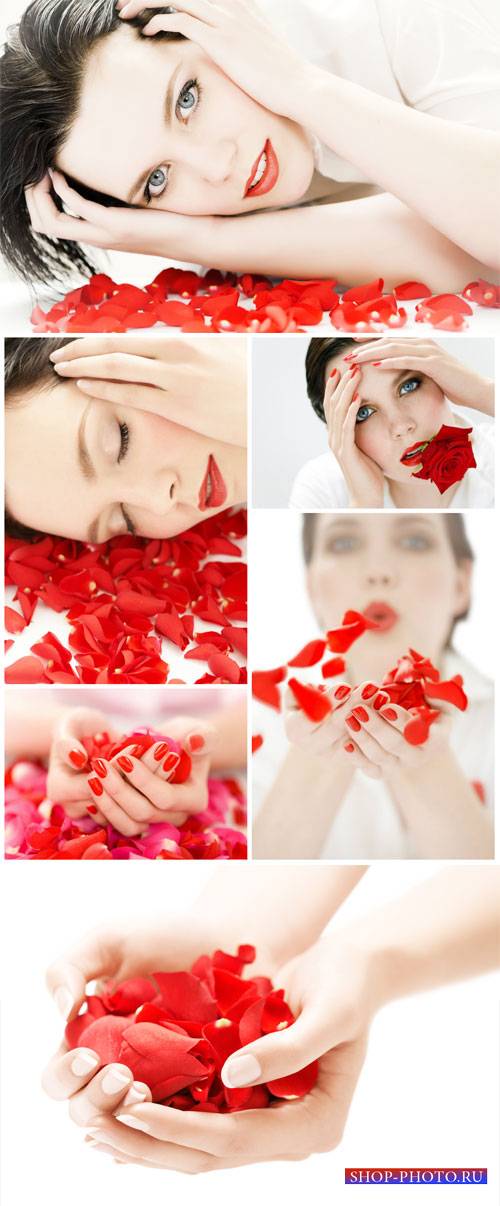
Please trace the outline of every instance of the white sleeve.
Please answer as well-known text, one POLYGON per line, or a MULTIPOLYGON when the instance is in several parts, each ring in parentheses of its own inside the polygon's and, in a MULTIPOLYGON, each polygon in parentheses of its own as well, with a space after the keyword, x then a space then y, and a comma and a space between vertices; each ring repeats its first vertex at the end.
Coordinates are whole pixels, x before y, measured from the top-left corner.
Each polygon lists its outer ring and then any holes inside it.
POLYGON ((395 77, 407 104, 428 114, 450 120, 494 130, 500 130, 500 6, 497 0, 377 0, 382 33, 395 77))
POLYGON ((302 512, 310 510, 326 510, 345 507, 349 505, 348 495, 339 469, 332 455, 328 456, 323 456, 310 460, 299 470, 293 484, 289 502, 289 506, 302 512))

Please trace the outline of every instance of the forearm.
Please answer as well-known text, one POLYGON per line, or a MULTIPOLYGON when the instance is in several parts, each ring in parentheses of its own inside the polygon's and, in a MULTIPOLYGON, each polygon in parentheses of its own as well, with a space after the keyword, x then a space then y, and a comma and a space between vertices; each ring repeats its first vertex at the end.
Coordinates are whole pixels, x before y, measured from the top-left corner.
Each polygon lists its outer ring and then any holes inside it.
POLYGON ((35 704, 19 698, 10 700, 6 713, 5 732, 6 755, 8 759, 13 760, 20 758, 46 759, 50 751, 54 730, 57 723, 67 710, 65 707, 46 704, 41 708, 39 703, 35 704))
POLYGON ((389 785, 397 801, 402 815, 420 857, 483 859, 494 857, 493 831, 489 816, 463 772, 450 748, 446 747, 417 770, 396 770, 391 776, 389 785))
POLYGON ((214 751, 211 761, 212 770, 225 770, 246 766, 247 742, 246 703, 244 699, 235 706, 232 706, 220 711, 209 719, 216 731, 216 737, 214 751))
POLYGON ((412 993, 428 990, 461 979, 484 974, 500 964, 500 870, 494 867, 465 867, 442 871, 414 888, 404 896, 376 911, 353 927, 370 962, 374 997, 374 1008, 412 993))
POLYGON ((484 266, 454 245, 394 197, 377 195, 354 201, 250 214, 243 217, 200 219, 209 223, 209 230, 191 252, 190 259, 199 251, 199 261, 223 270, 257 272, 279 276, 335 278, 353 285, 383 275, 387 289, 404 280, 423 278, 434 291, 457 290, 484 270, 484 266))
POLYGON ((343 800, 353 774, 345 759, 334 753, 326 756, 309 755, 297 747, 291 747, 254 824, 253 848, 255 857, 265 859, 318 858, 329 830, 343 800))
POLYGON ((227 943, 230 950, 239 942, 250 942, 267 952, 279 963, 283 963, 309 946, 316 940, 326 924, 355 887, 366 871, 366 866, 333 867, 329 866, 272 866, 241 863, 237 866, 229 864, 213 875, 196 903, 196 917, 208 919, 211 928, 220 936, 220 945, 227 943))
POLYGON ((474 387, 467 396, 467 400, 463 404, 472 409, 493 417, 495 413, 495 387, 493 379, 483 377, 478 374, 474 374, 474 387))
POLYGON ((349 81, 314 68, 308 72, 307 87, 297 91, 300 97, 301 121, 341 157, 355 164, 369 180, 398 198, 454 243, 493 269, 500 270, 500 236, 498 228, 498 197, 500 193, 500 137, 498 133, 423 114, 408 106, 397 103, 349 81))

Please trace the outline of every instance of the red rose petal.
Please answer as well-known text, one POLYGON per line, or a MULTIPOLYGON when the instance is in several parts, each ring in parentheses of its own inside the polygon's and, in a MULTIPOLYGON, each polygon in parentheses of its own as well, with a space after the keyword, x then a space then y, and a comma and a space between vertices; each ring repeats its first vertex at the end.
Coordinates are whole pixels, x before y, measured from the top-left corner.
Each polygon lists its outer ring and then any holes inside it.
POLYGON ((323 639, 316 639, 306 644, 292 659, 288 661, 288 665, 292 667, 309 667, 314 665, 321 660, 324 654, 327 642, 323 639))
POLYGON ((294 678, 288 680, 288 686, 292 692, 300 708, 312 722, 318 723, 324 719, 332 710, 332 704, 328 697, 317 688, 300 682, 294 678))
POLYGON ((281 695, 276 685, 284 680, 287 672, 285 667, 279 667, 276 669, 265 671, 254 671, 252 674, 252 695, 263 703, 280 711, 281 705, 281 695))
POLYGON ((325 678, 334 677, 341 674, 344 674, 346 667, 345 660, 341 657, 335 657, 325 662, 324 662, 321 668, 322 676, 325 678))
POLYGON ((258 734, 252 736, 252 754, 256 752, 260 749, 263 744, 264 739, 262 735, 258 734))

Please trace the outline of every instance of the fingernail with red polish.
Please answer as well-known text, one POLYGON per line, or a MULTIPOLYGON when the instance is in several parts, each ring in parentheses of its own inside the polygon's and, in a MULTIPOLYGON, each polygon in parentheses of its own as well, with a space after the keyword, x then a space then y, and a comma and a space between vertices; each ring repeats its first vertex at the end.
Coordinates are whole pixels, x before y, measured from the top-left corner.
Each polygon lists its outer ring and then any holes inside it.
POLYGON ((384 693, 377 694, 373 703, 374 709, 378 711, 388 702, 388 695, 384 693))
POLYGON ((351 753, 355 751, 355 747, 353 743, 349 742, 344 744, 344 750, 349 753, 351 753))
POLYGON ((373 367, 380 366, 381 362, 371 362, 373 367))
POLYGON ((346 699, 351 693, 351 688, 346 685, 342 685, 337 688, 334 694, 334 698, 341 700, 346 699))
POLYGON ((376 685, 368 682, 362 691, 362 699, 368 699, 375 695, 378 689, 376 685))
POLYGON ((99 796, 103 795, 103 788, 102 784, 99 779, 96 778, 88 780, 88 784, 94 795, 99 796))
POLYGON ((356 719, 352 713, 346 719, 346 723, 353 731, 358 732, 361 730, 361 725, 357 719, 356 719))
POLYGON ((380 713, 386 720, 391 721, 397 721, 397 714, 395 710, 391 708, 383 708, 380 713))
POLYGON ((163 769, 166 773, 173 772, 178 765, 180 760, 180 756, 174 752, 170 752, 167 756, 163 765, 163 769))
POLYGON ((96 806, 92 804, 88 804, 90 805, 87 805, 87 811, 92 815, 93 815, 97 814, 97 810, 98 811, 96 806))
POLYGON ((359 393, 356 391, 353 396, 352 402, 353 400, 354 404, 355 402, 359 401, 359 393))
POLYGON ((91 761, 91 766, 94 771, 100 778, 104 779, 107 775, 107 769, 104 763, 101 759, 96 759, 91 761))
POLYGON ((87 761, 87 757, 82 751, 76 750, 71 750, 69 753, 69 759, 74 767, 77 769, 82 769, 85 765, 87 761))
POLYGON ((203 748, 205 744, 205 738, 199 734, 191 734, 188 739, 188 745, 191 752, 196 752, 203 748))
POLYGON ((118 765, 124 772, 130 773, 134 768, 133 764, 130 758, 123 756, 119 756, 116 760, 118 765))
POLYGON ((143 755, 145 751, 144 752, 144 747, 140 746, 141 745, 137 745, 131 748, 131 755, 135 757, 140 759, 143 755))
POLYGON ((157 748, 154 753, 154 760, 159 761, 169 752, 169 747, 167 743, 163 742, 157 748))
POLYGON ((350 376, 354 376, 359 370, 359 365, 355 364, 351 366, 349 371, 350 375, 350 376))
POLYGON ((355 357, 356 353, 352 352, 343 357, 343 360, 347 362, 351 360, 355 357))
POLYGON ((339 370, 336 368, 334 368, 330 374, 330 378, 333 378, 339 375, 339 370))
POLYGON ((352 715, 358 720, 365 723, 369 720, 369 715, 367 711, 363 707, 359 706, 353 709, 352 715))

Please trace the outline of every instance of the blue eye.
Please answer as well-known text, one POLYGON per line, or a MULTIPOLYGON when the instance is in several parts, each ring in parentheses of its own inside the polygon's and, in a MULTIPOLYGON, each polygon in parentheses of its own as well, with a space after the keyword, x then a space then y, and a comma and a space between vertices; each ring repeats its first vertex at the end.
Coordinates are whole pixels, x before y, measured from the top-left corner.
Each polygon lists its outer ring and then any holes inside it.
POLYGON ((149 177, 145 187, 144 194, 148 202, 154 197, 160 196, 165 190, 168 183, 169 167, 166 165, 161 165, 152 172, 149 177))
POLYGON ((364 403, 357 411, 356 419, 356 423, 362 423, 366 421, 374 412, 374 408, 364 403))
POLYGON ((418 389, 421 383, 420 378, 414 377, 408 379, 401 384, 399 388, 399 395, 401 396, 407 393, 413 392, 418 389))
POLYGON ((190 80, 182 89, 178 97, 176 109, 180 111, 181 116, 188 114, 194 110, 198 103, 200 95, 200 89, 196 80, 190 80))

